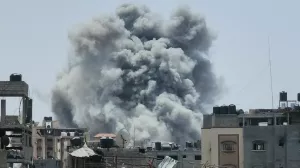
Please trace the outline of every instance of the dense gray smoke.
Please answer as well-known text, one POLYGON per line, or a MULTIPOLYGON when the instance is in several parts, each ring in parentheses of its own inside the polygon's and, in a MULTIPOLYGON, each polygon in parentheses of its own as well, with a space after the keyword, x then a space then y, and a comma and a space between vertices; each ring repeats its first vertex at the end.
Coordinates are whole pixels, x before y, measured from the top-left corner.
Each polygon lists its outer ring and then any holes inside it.
POLYGON ((207 54, 214 38, 207 27, 204 18, 192 13, 186 8, 179 9, 167 20, 160 20, 161 17, 152 13, 145 7, 126 4, 119 7, 115 15, 98 17, 92 20, 70 34, 69 38, 72 45, 72 49, 67 68, 58 78, 57 82, 52 94, 52 109, 62 125, 70 127, 78 126, 89 128, 92 134, 103 132, 114 133, 125 127, 131 134, 135 128, 136 140, 150 139, 155 140, 194 140, 199 139, 202 121, 202 115, 205 105, 212 104, 219 91, 218 81, 212 70, 212 66, 207 54))

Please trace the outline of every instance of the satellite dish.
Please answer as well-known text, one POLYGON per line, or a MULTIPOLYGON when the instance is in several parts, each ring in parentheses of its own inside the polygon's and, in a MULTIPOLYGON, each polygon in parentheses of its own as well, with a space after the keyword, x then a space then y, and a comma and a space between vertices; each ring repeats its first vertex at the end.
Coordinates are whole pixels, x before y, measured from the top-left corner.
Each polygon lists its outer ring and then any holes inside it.
POLYGON ((130 135, 128 131, 124 128, 120 130, 117 134, 115 139, 116 143, 119 147, 124 148, 129 144, 130 140, 130 135))

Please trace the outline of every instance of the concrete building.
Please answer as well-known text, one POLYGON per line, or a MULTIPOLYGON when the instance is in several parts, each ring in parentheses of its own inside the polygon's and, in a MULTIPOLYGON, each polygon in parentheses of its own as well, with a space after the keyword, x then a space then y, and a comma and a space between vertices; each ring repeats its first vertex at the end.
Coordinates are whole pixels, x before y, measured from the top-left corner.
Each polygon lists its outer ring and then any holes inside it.
MULTIPOLYGON (((259 109, 249 110, 249 113, 244 113, 241 110, 237 111, 233 105, 227 106, 215 107, 213 114, 208 115, 204 115, 204 119, 201 136, 202 138, 202 163, 207 163, 211 165, 222 166, 233 168, 300 168, 300 106, 292 103, 297 101, 289 101, 280 94, 280 107, 277 109, 259 109)), ((300 99, 300 94, 298 94, 298 102, 300 99)))
MULTIPOLYGON (((11 168, 14 164, 18 164, 23 167, 32 165, 32 148, 31 139, 32 133, 31 129, 32 117, 32 99, 28 97, 28 93, 29 87, 27 83, 22 80, 22 75, 18 74, 11 74, 9 81, 0 81, 0 97, 2 97, 1 104, 1 113, 0 130, 1 146, 0 155, 5 157, 6 159, 2 158, 2 161, 6 160, 5 161, 11 168), (21 97, 19 108, 19 115, 6 115, 6 109, 7 101, 5 97, 21 97)), ((1 165, 5 165, 5 163, 1 162, 1 165)))
POLYGON ((44 119, 41 126, 35 125, 32 129, 32 134, 33 154, 33 158, 38 165, 43 165, 43 160, 45 163, 52 159, 60 162, 60 164, 55 163, 61 167, 67 167, 68 163, 69 152, 69 148, 75 145, 72 145, 72 140, 75 138, 81 138, 83 142, 88 136, 87 129, 83 128, 64 128, 60 127, 58 121, 53 121, 51 117, 44 117, 44 119))

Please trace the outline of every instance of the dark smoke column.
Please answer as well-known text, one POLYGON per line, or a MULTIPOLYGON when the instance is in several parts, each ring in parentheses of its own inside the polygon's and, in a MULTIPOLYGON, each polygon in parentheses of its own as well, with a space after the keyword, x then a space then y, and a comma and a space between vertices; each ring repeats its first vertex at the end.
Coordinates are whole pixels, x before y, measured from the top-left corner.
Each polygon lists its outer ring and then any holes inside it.
POLYGON ((188 9, 179 9, 167 20, 158 20, 159 16, 152 13, 146 7, 126 4, 118 8, 115 15, 100 17, 85 24, 70 34, 69 38, 72 45, 72 53, 69 58, 69 63, 66 69, 59 77, 53 90, 52 101, 53 113, 67 126, 82 126, 90 128, 92 133, 105 132, 115 132, 125 127, 132 133, 134 125, 136 132, 136 140, 150 139, 155 140, 183 140, 199 139, 202 120, 202 113, 205 106, 214 102, 214 98, 220 91, 216 77, 213 72, 211 63, 207 56, 213 37, 207 27, 204 19, 200 16, 192 14, 188 9))

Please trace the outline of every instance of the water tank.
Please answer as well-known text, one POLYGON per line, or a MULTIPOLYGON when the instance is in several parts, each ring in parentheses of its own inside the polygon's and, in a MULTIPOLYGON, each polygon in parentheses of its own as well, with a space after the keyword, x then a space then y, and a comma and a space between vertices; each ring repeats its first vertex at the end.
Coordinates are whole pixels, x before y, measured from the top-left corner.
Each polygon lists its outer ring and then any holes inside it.
POLYGON ((228 106, 223 105, 223 106, 220 107, 220 114, 228 114, 228 106))
POLYGON ((170 151, 172 149, 170 145, 168 144, 162 144, 161 150, 164 151, 170 151))
POLYGON ((83 140, 79 137, 75 137, 70 140, 71 144, 71 146, 81 146, 83 142, 83 140))
POLYGON ((193 146, 193 144, 192 143, 187 141, 186 144, 186 148, 192 148, 193 146))
POLYGON ((194 142, 194 148, 198 148, 198 146, 197 142, 194 142))
POLYGON ((297 96, 297 101, 300 101, 300 93, 298 93, 297 96))
POLYGON ((161 150, 162 148, 161 142, 155 142, 155 150, 161 150))
POLYGON ((239 114, 244 114, 245 112, 241 109, 240 109, 236 112, 239 114))
POLYGON ((44 117, 44 121, 52 121, 52 117, 44 117))
POLYGON ((3 145, 3 147, 8 146, 10 142, 9 137, 6 135, 5 135, 1 137, 1 145, 3 145))
POLYGON ((100 141, 100 147, 103 148, 109 148, 113 147, 114 143, 114 140, 112 138, 106 137, 108 138, 101 138, 100 141))
POLYGON ((23 75, 19 74, 13 73, 15 74, 11 74, 10 77, 10 81, 22 81, 22 76, 23 75))
POLYGON ((214 107, 213 108, 213 114, 220 114, 220 107, 216 106, 214 107))
POLYGON ((236 106, 232 104, 230 105, 229 105, 228 109, 228 113, 231 114, 237 114, 236 106))
POLYGON ((281 92, 280 93, 280 101, 283 101, 281 102, 286 101, 287 101, 287 92, 283 91, 281 92))

